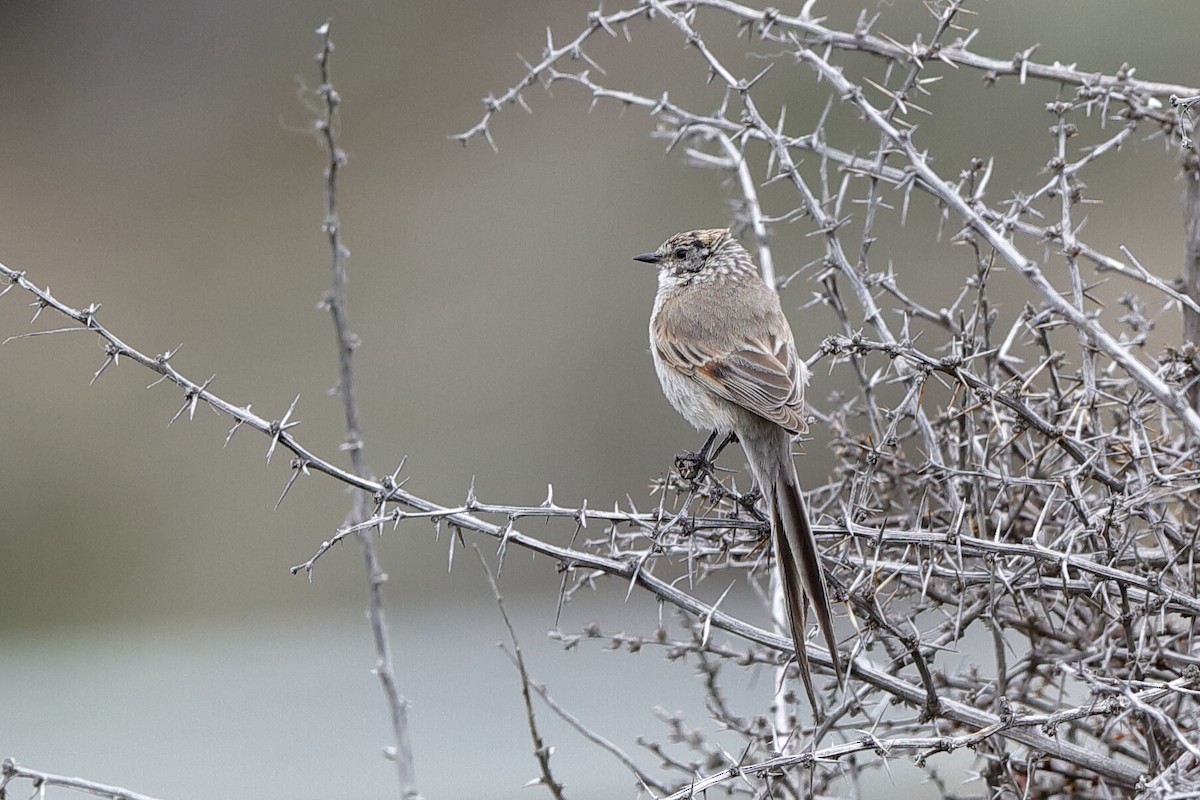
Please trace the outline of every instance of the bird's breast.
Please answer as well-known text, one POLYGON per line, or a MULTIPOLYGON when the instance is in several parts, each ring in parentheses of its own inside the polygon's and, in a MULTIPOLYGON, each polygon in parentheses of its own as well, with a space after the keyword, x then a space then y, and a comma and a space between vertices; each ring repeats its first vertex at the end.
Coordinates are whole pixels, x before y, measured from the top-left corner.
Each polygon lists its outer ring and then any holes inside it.
POLYGON ((726 434, 738 430, 742 410, 710 392, 690 377, 682 373, 662 359, 651 327, 650 346, 656 372, 664 394, 672 406, 693 426, 704 431, 716 430, 726 434))

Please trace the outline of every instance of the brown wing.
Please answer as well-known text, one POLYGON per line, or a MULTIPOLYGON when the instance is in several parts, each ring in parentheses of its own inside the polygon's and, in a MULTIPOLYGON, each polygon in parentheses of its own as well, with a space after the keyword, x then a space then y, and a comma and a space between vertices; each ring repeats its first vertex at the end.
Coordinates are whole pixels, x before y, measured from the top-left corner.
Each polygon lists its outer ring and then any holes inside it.
POLYGON ((790 336, 772 333, 761 339, 743 340, 736 349, 726 353, 708 352, 697 346, 659 338, 658 353, 667 363, 721 397, 777 424, 794 434, 805 432, 803 392, 807 376, 806 368, 798 358, 790 336))

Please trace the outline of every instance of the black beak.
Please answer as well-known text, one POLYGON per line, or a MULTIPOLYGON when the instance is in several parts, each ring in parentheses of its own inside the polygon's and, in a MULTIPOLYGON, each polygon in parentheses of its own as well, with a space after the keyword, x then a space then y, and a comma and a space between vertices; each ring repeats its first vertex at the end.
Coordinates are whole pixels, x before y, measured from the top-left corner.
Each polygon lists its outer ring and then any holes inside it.
POLYGON ((661 259, 656 253, 646 253, 640 255, 634 256, 632 260, 652 264, 658 264, 661 259))

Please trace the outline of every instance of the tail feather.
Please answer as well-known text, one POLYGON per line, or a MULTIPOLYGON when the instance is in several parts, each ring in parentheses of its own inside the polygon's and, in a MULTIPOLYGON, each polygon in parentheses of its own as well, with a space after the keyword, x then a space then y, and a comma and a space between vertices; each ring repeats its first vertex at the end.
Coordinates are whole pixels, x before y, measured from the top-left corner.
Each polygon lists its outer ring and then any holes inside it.
POLYGON ((806 595, 814 610, 818 626, 829 650, 835 675, 840 686, 843 681, 831 609, 818 548, 808 518, 793 466, 787 463, 775 478, 771 499, 772 529, 775 535, 775 545, 795 649, 802 676, 811 701, 816 708, 808 667, 808 658, 804 646, 807 612, 806 595))
POLYGON ((804 645, 807 620, 807 606, 805 596, 796 570, 790 567, 794 562, 787 536, 782 534, 783 530, 779 504, 772 502, 771 507, 772 516, 771 525, 774 536, 775 553, 779 563, 779 571, 798 670, 811 706, 816 711, 819 707, 812 679, 810 662, 804 645))

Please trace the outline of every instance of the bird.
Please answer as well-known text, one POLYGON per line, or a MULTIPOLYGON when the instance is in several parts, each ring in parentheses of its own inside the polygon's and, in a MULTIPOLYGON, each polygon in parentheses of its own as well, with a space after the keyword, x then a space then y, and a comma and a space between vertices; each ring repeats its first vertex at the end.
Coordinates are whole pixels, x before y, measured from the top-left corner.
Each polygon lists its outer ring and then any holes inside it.
POLYGON ((798 668, 813 710, 818 708, 805 641, 808 597, 830 654, 839 686, 842 678, 829 594, 817 544, 811 527, 791 451, 792 437, 806 432, 804 393, 809 370, 796 351, 794 338, 775 289, 764 282, 750 254, 727 229, 704 229, 678 233, 665 240, 655 251, 635 256, 633 260, 658 266, 658 286, 649 325, 650 350, 663 393, 674 408, 698 430, 712 432, 698 457, 707 458, 708 447, 718 436, 737 437, 769 513, 770 525, 798 668))

